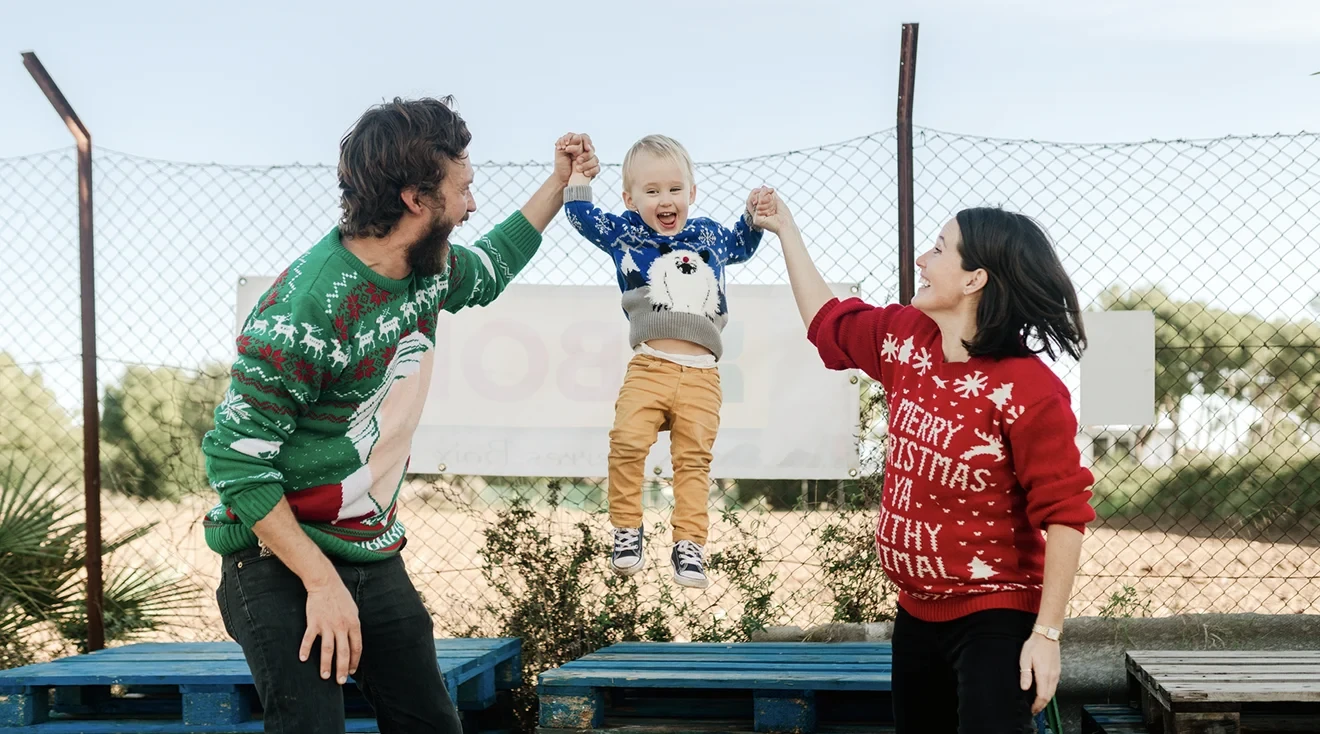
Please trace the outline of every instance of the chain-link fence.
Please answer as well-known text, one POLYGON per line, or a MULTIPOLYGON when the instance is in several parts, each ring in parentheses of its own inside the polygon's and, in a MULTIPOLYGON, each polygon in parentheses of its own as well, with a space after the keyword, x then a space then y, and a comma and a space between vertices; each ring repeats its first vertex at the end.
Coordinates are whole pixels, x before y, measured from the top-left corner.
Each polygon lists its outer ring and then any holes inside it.
MULTIPOLYGON (((1099 478, 1095 503, 1101 517, 1090 533, 1070 613, 1115 615, 1202 612, 1320 612, 1320 472, 1313 461, 1320 446, 1320 329, 1314 322, 1320 285, 1320 137, 1305 135, 1111 145, 1074 145, 984 139, 918 129, 915 143, 918 252, 961 207, 995 203, 1036 216, 1053 235, 1087 309, 1152 309, 1156 315, 1156 425, 1084 427, 1078 444, 1099 478)), ((195 166, 103 151, 95 157, 98 341, 103 423, 104 533, 114 539, 142 528, 140 537, 107 554, 107 623, 132 626, 132 612, 164 602, 179 585, 201 593, 195 616, 158 634, 177 639, 220 639, 225 634, 208 595, 218 579, 218 560, 202 541, 200 516, 215 501, 202 474, 199 443, 228 378, 239 275, 276 274, 338 219, 333 166, 195 166)), ((540 599, 588 625, 627 612, 632 629, 656 636, 734 638, 761 624, 809 624, 873 619, 893 609, 869 543, 874 516, 874 476, 854 482, 721 480, 712 493, 712 588, 700 594, 677 591, 658 575, 629 587, 605 577, 604 480, 417 475, 400 498, 409 533, 408 564, 443 629, 462 631, 487 627, 520 595, 546 594, 546 584, 581 575, 578 592, 540 599), (531 560, 507 554, 520 545, 537 551, 531 560)), ((0 368, 3 373, 0 462, 31 470, 26 483, 80 504, 81 462, 77 207, 71 150, 0 160, 0 240, 4 249, 0 368)), ((860 296, 878 304, 898 297, 895 135, 891 131, 792 153, 698 166, 699 212, 731 223, 751 187, 772 184, 789 203, 827 280, 860 284, 860 296)), ((520 283, 612 285, 614 272, 559 217, 520 283)), ((465 242, 521 204, 549 172, 545 164, 477 166, 477 212, 454 239, 465 242)), ((728 276, 732 283, 785 283, 782 259, 772 243, 728 276)), ((647 489, 647 527, 668 519, 669 489, 657 479, 647 489)), ((596 191, 618 191, 619 167, 605 166, 596 191)), ((1080 401, 1076 364, 1058 363, 1057 369, 1080 401)), ((617 194, 606 194, 601 205, 619 209, 617 194)))

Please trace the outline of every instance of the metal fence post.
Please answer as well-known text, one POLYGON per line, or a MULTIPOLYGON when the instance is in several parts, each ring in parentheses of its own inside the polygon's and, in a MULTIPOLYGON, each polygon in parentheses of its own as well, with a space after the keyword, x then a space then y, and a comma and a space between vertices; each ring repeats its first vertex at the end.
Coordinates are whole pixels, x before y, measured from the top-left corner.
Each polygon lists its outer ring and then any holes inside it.
POLYGON ((902 26, 897 114, 898 210, 899 250, 899 302, 904 305, 909 305, 915 291, 914 207, 913 174, 912 119, 918 32, 918 24, 910 23, 902 26))
POLYGON ((23 52, 23 63, 70 130, 76 142, 78 168, 83 409, 86 560, 87 584, 87 650, 98 650, 104 647, 100 483, 100 456, 94 274, 91 135, 34 53, 23 52))

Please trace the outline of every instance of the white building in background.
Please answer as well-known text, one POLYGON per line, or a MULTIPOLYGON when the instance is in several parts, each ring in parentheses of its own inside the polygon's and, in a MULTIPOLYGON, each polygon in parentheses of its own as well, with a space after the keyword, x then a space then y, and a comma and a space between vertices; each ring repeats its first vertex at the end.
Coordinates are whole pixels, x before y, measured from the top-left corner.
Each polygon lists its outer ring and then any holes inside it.
MULTIPOLYGON (((1262 411, 1244 400, 1228 398, 1217 394, 1206 395, 1198 392, 1183 399, 1179 430, 1175 432, 1173 421, 1162 413, 1143 447, 1140 441, 1145 426, 1082 426, 1077 439, 1078 446, 1089 465, 1132 458, 1148 466, 1158 466, 1173 461, 1175 444, 1183 453, 1192 452, 1229 455, 1239 455, 1249 450, 1253 443, 1253 429, 1263 417, 1262 411)), ((1292 414, 1283 417, 1299 430, 1300 446, 1320 447, 1320 428, 1302 425, 1292 414)))

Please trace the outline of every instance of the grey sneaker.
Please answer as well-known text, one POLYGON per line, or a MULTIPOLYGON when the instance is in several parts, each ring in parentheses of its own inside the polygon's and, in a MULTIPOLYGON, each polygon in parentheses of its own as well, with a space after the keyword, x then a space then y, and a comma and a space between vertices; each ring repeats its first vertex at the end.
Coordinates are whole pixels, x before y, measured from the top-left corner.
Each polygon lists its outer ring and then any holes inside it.
POLYGON ((690 540, 682 540, 675 544, 671 553, 671 559, 674 581, 681 586, 692 588, 708 588, 709 582, 703 570, 703 547, 690 540))
POLYGON ((624 576, 631 576, 641 571, 645 566, 643 528, 614 528, 613 533, 613 546, 611 566, 615 573, 624 576))

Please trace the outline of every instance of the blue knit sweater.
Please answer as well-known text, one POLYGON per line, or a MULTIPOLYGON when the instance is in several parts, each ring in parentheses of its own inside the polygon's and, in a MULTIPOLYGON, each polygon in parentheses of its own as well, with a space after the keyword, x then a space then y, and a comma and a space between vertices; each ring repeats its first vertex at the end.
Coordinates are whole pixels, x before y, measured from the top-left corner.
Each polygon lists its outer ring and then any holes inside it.
POLYGON ((728 310, 725 283, 725 265, 747 262, 755 253, 763 236, 761 230, 752 227, 744 214, 732 230, 706 217, 690 218, 682 230, 673 236, 662 235, 648 226, 636 212, 626 211, 622 216, 602 211, 592 203, 591 186, 569 186, 564 195, 566 216, 575 229, 613 259, 625 313, 630 321, 631 346, 656 338, 684 339, 709 348, 718 359, 722 353, 721 332, 727 322, 728 310))

